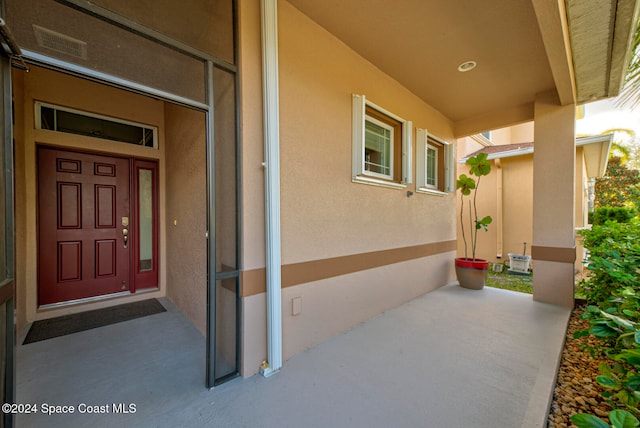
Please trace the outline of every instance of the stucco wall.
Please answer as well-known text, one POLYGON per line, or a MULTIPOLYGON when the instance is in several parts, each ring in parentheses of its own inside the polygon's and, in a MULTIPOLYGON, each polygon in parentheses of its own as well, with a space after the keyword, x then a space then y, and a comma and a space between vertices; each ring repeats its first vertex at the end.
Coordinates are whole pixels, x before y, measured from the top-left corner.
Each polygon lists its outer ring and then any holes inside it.
POLYGON ((415 190, 415 185, 408 186, 405 191, 351 183, 352 153, 351 134, 352 93, 363 94, 376 104, 445 140, 453 141, 451 123, 440 114, 354 52, 289 4, 282 1, 279 9, 282 196, 282 235, 284 264, 407 246, 455 239, 454 219, 449 215, 456 205, 453 196, 440 197, 418 194, 408 198, 406 190, 415 190))
POLYGON ((527 255, 531 255, 532 235, 533 195, 533 155, 527 155, 502 159, 504 172, 503 176, 504 230, 503 234, 504 240, 503 259, 508 260, 508 253, 523 254, 523 243, 527 241, 527 255))
POLYGON ((166 139, 166 160, 167 189, 166 193, 167 233, 167 295, 204 335, 206 328, 206 200, 206 126, 204 113, 167 103, 165 111, 166 139))
MULTIPOLYGON (((17 235, 24 238, 16 240, 17 288, 17 308, 23 312, 18 318, 18 332, 28 322, 130 301, 164 295, 165 287, 165 248, 160 246, 160 291, 118 299, 37 311, 37 236, 36 219, 37 215, 36 144, 48 144, 60 147, 158 159, 160 168, 160 198, 163 199, 165 183, 163 172, 164 168, 164 103, 159 101, 85 80, 33 66, 30 71, 15 80, 15 96, 22 95, 16 102, 16 107, 22 110, 16 114, 15 134, 16 138, 16 157, 15 166, 16 188, 20 193, 16 200, 17 235), (34 101, 41 101, 80 110, 159 127, 159 150, 82 136, 35 129, 34 120, 34 101)), ((164 223, 164 213, 161 208, 160 223, 164 223)), ((164 232, 160 233, 160 243, 164 242, 164 232)))
MULTIPOLYGON (((242 211, 240 216, 241 226, 241 255, 240 266, 244 273, 240 287, 244 288, 252 282, 264 284, 265 250, 264 187, 264 170, 262 164, 264 160, 262 104, 261 39, 260 6, 257 0, 238 0, 238 23, 239 65, 241 70, 239 77, 241 100, 240 121, 242 138, 241 159, 241 175, 242 211), (256 272, 252 280, 246 280, 245 272, 256 272)), ((256 372, 262 360, 266 359, 266 309, 265 292, 243 296, 241 318, 242 331, 241 338, 241 372, 245 377, 256 372)))
MULTIPOLYGON (((367 259, 366 254, 455 241, 455 195, 436 196, 415 193, 409 197, 407 191, 416 192, 414 183, 402 190, 352 183, 352 94, 360 94, 381 107, 446 141, 453 142, 452 123, 285 1, 279 1, 279 34, 281 197, 282 257, 284 279, 292 266, 330 266, 348 258, 367 259)), ((320 279, 321 272, 307 271, 305 276, 311 279, 301 283, 283 284, 283 345, 286 358, 374 315, 452 280, 454 248, 441 253, 349 272, 348 262, 343 274, 320 279), (296 316, 292 314, 292 299, 299 299, 301 310, 296 316)), ((255 82, 260 80, 259 6, 257 1, 240 1, 243 156, 243 262, 245 294, 243 298, 243 376, 253 374, 266 356, 264 305, 264 285, 251 285, 264 280, 263 213, 262 174, 262 135, 259 92, 255 82), (246 293, 249 288, 259 289, 257 293, 246 293)), ((415 177, 415 134, 414 130, 413 173, 415 177)))
POLYGON ((24 95, 24 82, 25 72, 14 69, 12 74, 13 84, 14 110, 14 127, 13 131, 14 145, 14 156, 16 180, 14 184, 15 224, 15 248, 16 252, 15 256, 16 262, 15 266, 16 296, 16 328, 19 333, 27 323, 26 274, 27 276, 26 249, 27 226, 26 219, 26 181, 24 176, 25 158, 24 124, 25 120, 24 95))

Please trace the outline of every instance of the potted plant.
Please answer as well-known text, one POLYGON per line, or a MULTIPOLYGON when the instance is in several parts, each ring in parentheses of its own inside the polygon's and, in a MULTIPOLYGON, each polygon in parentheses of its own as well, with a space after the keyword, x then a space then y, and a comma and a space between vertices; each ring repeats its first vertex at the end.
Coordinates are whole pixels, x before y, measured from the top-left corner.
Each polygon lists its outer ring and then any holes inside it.
POLYGON ((473 177, 461 174, 456 183, 456 188, 460 190, 461 195, 460 212, 460 221, 465 251, 464 258, 460 257, 455 259, 456 276, 461 287, 473 289, 482 289, 486 282, 489 264, 488 260, 476 258, 476 249, 479 229, 486 231, 492 219, 489 215, 479 219, 476 202, 478 189, 481 177, 490 174, 491 166, 486 153, 480 153, 474 157, 468 159, 466 163, 470 168, 469 174, 473 177), (468 223, 470 229, 468 242, 465 230, 465 197, 469 197, 473 191, 473 197, 467 201, 469 214, 468 223), (468 247, 470 243, 471 249, 471 257, 469 257, 468 247))

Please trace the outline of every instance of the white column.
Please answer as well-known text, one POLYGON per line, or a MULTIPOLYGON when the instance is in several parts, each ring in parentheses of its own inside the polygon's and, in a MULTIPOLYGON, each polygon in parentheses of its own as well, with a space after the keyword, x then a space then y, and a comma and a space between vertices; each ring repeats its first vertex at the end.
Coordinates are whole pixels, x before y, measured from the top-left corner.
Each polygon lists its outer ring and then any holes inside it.
POLYGON ((281 300, 281 246, 280 223, 280 176, 279 153, 279 105, 278 60, 277 7, 277 0, 261 0, 262 34, 264 134, 265 156, 265 203, 266 225, 266 289, 267 311, 267 340, 268 362, 261 367, 260 372, 267 377, 277 372, 282 366, 282 323, 281 300))
POLYGON ((572 307, 574 302, 575 223, 575 104, 561 106, 555 91, 538 96, 535 103, 534 154, 533 239, 532 256, 534 273, 533 280, 533 296, 534 300, 572 307))

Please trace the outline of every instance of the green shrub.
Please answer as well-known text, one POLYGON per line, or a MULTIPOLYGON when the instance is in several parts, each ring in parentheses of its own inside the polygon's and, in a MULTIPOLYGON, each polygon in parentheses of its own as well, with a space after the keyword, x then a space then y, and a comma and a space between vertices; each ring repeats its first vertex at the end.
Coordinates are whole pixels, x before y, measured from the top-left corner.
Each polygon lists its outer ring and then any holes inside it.
POLYGON ((608 358, 612 363, 603 363, 599 365, 600 376, 596 376, 596 382, 607 390, 601 394, 612 408, 625 409, 635 415, 640 415, 638 408, 640 401, 640 377, 638 373, 640 366, 640 295, 629 288, 617 291, 605 302, 601 302, 601 307, 606 306, 604 310, 596 306, 589 306, 581 317, 589 320, 590 328, 586 330, 575 332, 573 337, 582 337, 590 334, 601 340, 602 346, 598 349, 593 349, 592 353, 597 352, 599 356, 608 358))
POLYGON ((583 239, 583 245, 589 251, 585 263, 588 273, 586 279, 580 282, 579 287, 589 302, 593 304, 604 302, 613 295, 616 289, 629 288, 640 293, 640 226, 636 222, 626 223, 607 222, 603 225, 593 226, 591 230, 584 230, 580 232, 583 239))
POLYGON ((595 380, 606 390, 601 394, 614 409, 609 415, 610 425, 593 415, 583 414, 573 415, 570 420, 580 428, 593 427, 612 427, 616 428, 637 427, 640 423, 637 418, 640 414, 640 229, 639 223, 633 221, 625 223, 608 220, 601 225, 594 225, 591 230, 582 231, 583 243, 589 254, 586 263, 588 271, 587 279, 579 284, 590 303, 581 318, 589 320, 589 329, 575 332, 573 337, 593 336, 599 340, 598 348, 588 348, 591 352, 608 358, 610 362, 599 364, 600 375, 595 380))
POLYGON ((589 221, 594 225, 602 225, 609 221, 621 223, 627 223, 637 216, 638 212, 635 208, 619 207, 603 207, 595 209, 589 221))

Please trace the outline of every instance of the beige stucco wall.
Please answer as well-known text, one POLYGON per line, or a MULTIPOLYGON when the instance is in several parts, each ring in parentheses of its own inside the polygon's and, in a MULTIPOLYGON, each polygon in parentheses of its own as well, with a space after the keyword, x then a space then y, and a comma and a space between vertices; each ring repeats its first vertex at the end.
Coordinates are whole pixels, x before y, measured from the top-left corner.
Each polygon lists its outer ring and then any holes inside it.
POLYGON ((27 198, 26 189, 27 184, 24 176, 25 158, 24 127, 25 118, 24 97, 24 81, 25 73, 14 69, 12 75, 13 82, 14 122, 13 137, 15 142, 14 149, 15 169, 16 179, 14 183, 15 225, 15 252, 16 310, 16 328, 19 333, 27 323, 26 296, 27 289, 26 282, 27 271, 26 244, 27 231, 26 212, 26 202, 27 198))
POLYGON ((534 127, 533 121, 507 127, 498 129, 491 131, 491 138, 490 140, 493 145, 502 145, 518 143, 531 142, 533 141, 534 127))
POLYGON ((262 101, 262 84, 260 20, 259 2, 252 0, 239 0, 238 5, 238 25, 239 61, 240 70, 239 81, 241 97, 241 107, 240 116, 242 141, 241 160, 241 169, 242 175, 241 186, 243 215, 241 217, 241 226, 242 270, 248 270, 265 267, 264 190, 264 170, 262 164, 264 161, 262 101))
POLYGON ((204 113, 167 103, 165 110, 166 168, 166 205, 167 295, 204 335, 206 331, 206 282, 207 278, 206 251, 206 125, 204 113))
MULTIPOLYGON (((252 0, 238 0, 238 35, 239 53, 238 58, 240 70, 239 79, 241 101, 240 120, 242 140, 241 157, 241 177, 242 211, 240 216, 241 226, 241 253, 240 268, 245 272, 265 267, 264 171, 262 164, 264 160, 262 102, 261 34, 260 9, 259 2, 252 0)), ((266 306, 265 293, 242 297, 241 323, 242 327, 241 342, 241 373, 245 376, 255 373, 266 356, 266 306)))
POLYGON ((534 141, 534 121, 523 123, 524 124, 515 125, 511 127, 511 143, 517 143, 530 142, 534 141))
POLYGON ((504 224, 503 234, 504 238, 503 260, 508 260, 508 253, 523 254, 523 243, 527 242, 527 255, 531 255, 532 236, 533 190, 533 155, 527 155, 502 159, 504 174, 503 178, 504 224))
POLYGON ((415 185, 409 185, 405 191, 352 183, 351 111, 353 93, 362 94, 376 104, 445 140, 453 141, 451 122, 354 52, 285 1, 281 1, 279 9, 280 98, 281 108, 280 120, 283 264, 447 240, 455 238, 455 219, 447 214, 453 212, 455 201, 452 195, 441 197, 419 194, 407 198, 406 190, 415 190, 415 185))
MULTIPOLYGON (((166 286, 165 262, 166 258, 165 247, 161 246, 160 253, 159 291, 115 299, 45 310, 37 310, 37 253, 36 204, 37 200, 36 159, 36 144, 48 144, 60 147, 95 151, 158 159, 160 168, 160 201, 164 200, 165 179, 163 174, 164 168, 164 103, 159 101, 33 66, 30 72, 15 78, 16 109, 20 110, 16 115, 15 135, 16 139, 16 154, 15 167, 17 196, 16 200, 17 236, 21 237, 16 242, 17 287, 18 331, 22 330, 27 322, 136 300, 164 295, 166 286), (34 129, 34 104, 35 100, 159 127, 159 150, 113 142, 99 139, 34 129)), ((164 211, 161 207, 160 222, 164 225, 164 211)), ((166 240, 161 230, 160 243, 166 240)))
MULTIPOLYGON (((408 198, 407 191, 416 192, 414 183, 402 190, 352 183, 352 174, 352 94, 361 94, 374 103, 447 141, 454 142, 451 122, 353 51, 285 1, 279 1, 279 32, 281 197, 282 254, 283 271, 291 264, 326 260, 331 258, 455 240, 455 195, 438 196, 415 193, 408 198)), ((286 358, 391 307, 452 280, 454 251, 283 288, 283 345, 286 358), (300 298, 302 311, 298 316, 290 315, 293 298, 300 298)), ((240 21, 243 149, 243 270, 264 267, 262 212, 262 136, 259 89, 256 82, 260 81, 259 6, 258 1, 240 1, 240 21)), ((265 320, 263 316, 264 293, 243 297, 243 376, 255 373, 260 362, 266 357, 265 320)), ((415 134, 413 171, 415 176, 415 134)))

